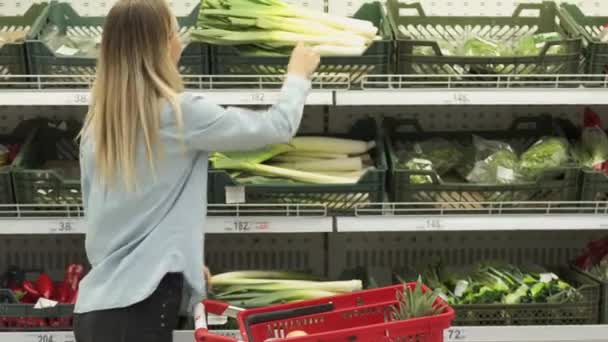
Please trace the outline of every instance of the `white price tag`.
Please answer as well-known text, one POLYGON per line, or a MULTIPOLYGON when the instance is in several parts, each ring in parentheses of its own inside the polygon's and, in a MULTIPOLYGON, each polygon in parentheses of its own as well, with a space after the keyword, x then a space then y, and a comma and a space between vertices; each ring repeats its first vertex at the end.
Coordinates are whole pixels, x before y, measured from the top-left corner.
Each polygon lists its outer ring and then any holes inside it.
POLYGON ((212 330, 212 334, 213 333, 217 335, 233 338, 240 340, 243 338, 238 330, 212 330))
POLYGON ((242 98, 240 102, 246 104, 259 105, 263 105, 268 103, 267 101, 269 100, 267 95, 263 92, 256 92, 252 93, 245 93, 242 98))
POLYGON ((512 182, 515 178, 515 174, 513 170, 498 165, 497 170, 497 179, 507 182, 512 182))
POLYGON ((66 56, 73 56, 79 52, 80 50, 63 45, 55 52, 58 54, 66 56))
POLYGON ((443 229, 443 224, 441 219, 439 218, 428 218, 417 222, 415 225, 415 229, 417 230, 424 231, 435 231, 443 229))
POLYGON ((224 232, 231 233, 256 233, 271 232, 271 226, 268 221, 244 220, 236 219, 234 220, 226 221, 224 227, 224 232))
POLYGON ((447 341, 461 341, 466 339, 466 334, 464 329, 462 328, 451 328, 447 330, 446 330, 444 334, 444 339, 447 341))
POLYGON ((34 306, 34 309, 42 309, 55 307, 58 303, 57 301, 51 300, 44 298, 40 298, 36 303, 34 306))
POLYGON ((36 333, 28 333, 23 335, 23 339, 18 341, 27 342, 75 342, 75 338, 72 332, 38 332, 36 333))
POLYGON ((467 105, 471 103, 471 101, 468 95, 464 93, 455 93, 453 97, 453 104, 460 105, 467 105))
POLYGON ((83 105, 89 105, 89 93, 76 93, 78 94, 74 94, 72 98, 68 101, 71 102, 68 104, 83 105))
POLYGON ((459 280, 455 286, 454 295, 459 298, 464 294, 467 289, 469 285, 469 282, 465 280, 459 280))
POLYGON ((544 274, 540 274, 540 279, 539 279, 541 283, 550 283, 551 281, 559 279, 559 278, 556 274, 552 273, 542 273, 544 274))
POLYGON ((442 229, 442 224, 441 219, 435 218, 431 219, 427 219, 425 223, 425 228, 428 230, 438 230, 442 229))
POLYGON ((245 187, 243 186, 226 186, 225 189, 225 203, 228 204, 237 204, 244 203, 246 202, 245 195, 245 187))
POLYGON ((78 229, 77 224, 75 221, 69 220, 60 220, 56 221, 51 221, 49 231, 50 234, 74 234, 78 233, 78 229))
POLYGON ((216 325, 214 326, 220 325, 224 325, 228 323, 228 318, 227 316, 223 316, 217 315, 210 313, 208 313, 207 316, 207 322, 209 326, 211 326, 216 325))

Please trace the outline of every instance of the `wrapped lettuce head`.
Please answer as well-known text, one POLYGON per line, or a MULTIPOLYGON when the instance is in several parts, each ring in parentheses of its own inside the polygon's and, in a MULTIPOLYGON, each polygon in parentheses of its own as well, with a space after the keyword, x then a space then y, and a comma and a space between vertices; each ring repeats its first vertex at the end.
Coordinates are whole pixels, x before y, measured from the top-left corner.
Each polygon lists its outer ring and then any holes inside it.
POLYGON ((520 178, 518 171, 518 158, 513 148, 507 143, 500 141, 484 139, 478 136, 473 136, 473 143, 475 150, 475 163, 472 169, 469 173, 466 178, 469 182, 485 184, 512 184, 518 182, 520 178))
POLYGON ((424 141, 412 143, 405 146, 397 146, 398 150, 397 156, 400 161, 404 161, 405 165, 413 158, 429 161, 433 172, 434 171, 440 175, 442 175, 450 171, 460 162, 463 157, 462 147, 457 142, 453 142, 440 138, 433 138, 424 141))
POLYGON ((569 144, 565 139, 557 137, 546 137, 541 139, 534 144, 526 151, 521 155, 520 162, 520 171, 523 177, 529 180, 535 180, 543 173, 548 170, 565 166, 569 160, 569 144))
POLYGON ((493 57, 500 56, 499 47, 497 43, 489 39, 477 36, 475 36, 465 41, 463 48, 465 56, 493 57))
MULTIPOLYGON (((527 56, 536 55, 540 54, 546 43, 554 41, 558 41, 563 39, 559 33, 555 32, 551 32, 549 33, 544 33, 526 36, 521 38, 515 45, 513 51, 513 55, 518 56, 527 56)), ((560 54, 564 52, 561 46, 554 46, 549 49, 548 54, 560 54)))

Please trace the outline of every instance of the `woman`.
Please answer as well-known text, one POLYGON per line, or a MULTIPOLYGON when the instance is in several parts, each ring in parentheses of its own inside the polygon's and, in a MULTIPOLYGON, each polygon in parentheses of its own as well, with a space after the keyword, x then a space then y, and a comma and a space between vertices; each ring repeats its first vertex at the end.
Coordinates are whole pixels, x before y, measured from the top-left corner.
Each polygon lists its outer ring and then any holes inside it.
POLYGON ((75 310, 75 333, 77 342, 170 341, 176 325, 183 283, 194 292, 191 305, 202 299, 205 292, 203 277, 203 244, 208 151, 231 151, 261 148, 265 145, 288 142, 298 129, 310 84, 309 78, 319 64, 319 55, 301 46, 295 47, 288 69, 288 75, 276 105, 263 113, 234 108, 224 109, 200 97, 183 94, 183 86, 177 66, 181 50, 176 21, 164 0, 119 0, 106 18, 91 105, 81 135, 81 161, 83 194, 88 226, 86 249, 92 269, 81 283, 75 310))

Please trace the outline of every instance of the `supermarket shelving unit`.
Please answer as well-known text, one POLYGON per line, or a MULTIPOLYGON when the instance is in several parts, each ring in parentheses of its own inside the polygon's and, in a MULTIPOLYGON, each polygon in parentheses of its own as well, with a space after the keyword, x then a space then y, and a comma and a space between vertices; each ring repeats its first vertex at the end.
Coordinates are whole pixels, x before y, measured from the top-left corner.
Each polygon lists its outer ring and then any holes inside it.
MULTIPOLYGON (((499 256, 513 260, 532 257, 539 262, 564 263, 571 259, 588 240, 599 236, 608 229, 608 202, 547 202, 527 203, 524 211, 514 203, 485 203, 474 211, 465 203, 458 203, 463 209, 453 209, 455 202, 420 213, 419 203, 382 203, 358 208, 349 216, 329 216, 326 207, 313 205, 210 205, 205 230, 208 234, 207 261, 226 267, 282 267, 311 270, 316 273, 335 276, 355 259, 379 270, 390 262, 402 263, 395 256, 408 246, 403 258, 421 260, 436 255, 451 257, 460 252, 458 261, 464 264, 478 257, 489 258, 499 256), (332 256, 320 252, 327 243, 332 256), (276 242, 286 244, 281 250, 276 242)), ((345 129, 360 117, 372 114, 415 117, 440 129, 461 122, 463 117, 478 116, 481 126, 491 127, 502 124, 496 118, 508 121, 515 116, 554 109, 557 116, 575 119, 582 105, 594 105, 603 113, 608 101, 608 79, 604 76, 587 77, 576 82, 562 76, 538 76, 534 82, 544 82, 540 87, 518 79, 491 77, 492 87, 485 83, 462 83, 462 76, 457 80, 443 77, 440 83, 433 77, 411 79, 403 76, 370 76, 359 90, 349 89, 347 80, 333 84, 316 83, 304 128, 315 132, 320 125, 330 131, 345 129), (491 98, 500 98, 504 102, 492 104, 491 98)), ((44 255, 53 251, 51 246, 35 254, 28 251, 40 244, 66 239, 53 248, 72 252, 57 258, 65 261, 84 257, 81 244, 86 229, 81 206, 50 206, 44 210, 26 205, 0 206, 0 240, 6 239, 5 246, 15 245, 14 255, 26 258, 31 265, 47 264, 44 255)), ((0 91, 0 109, 21 114, 46 108, 54 116, 83 114, 89 97, 86 90, 76 89, 87 84, 69 77, 63 80, 40 76, 35 89, 20 89, 14 78, 11 91, 0 91)), ((510 327, 456 327, 446 332, 446 341, 483 342, 541 342, 607 341, 608 325, 592 326, 510 327)), ((189 90, 225 105, 267 105, 273 103, 280 80, 266 83, 262 78, 252 78, 248 88, 236 83, 227 88, 232 76, 215 78, 216 84, 201 76, 189 85, 189 90)), ((41 333, 0 333, 0 340, 9 342, 34 341, 73 342, 71 333, 41 333)), ((193 332, 175 332, 175 341, 189 341, 193 332)), ((12 116, 4 115, 5 124, 12 116)))
MULTIPOLYGON (((608 331, 608 327, 602 326, 588 326, 584 327, 576 326, 553 326, 551 327, 478 327, 452 328, 446 331, 444 335, 445 341, 460 342, 576 342, 580 341, 591 342, 605 342, 608 331), (580 338, 584 335, 584 339, 580 338)), ((38 333, 6 333, 0 335, 3 341, 18 342, 36 342, 40 341, 49 342, 76 342, 72 333, 56 332, 57 333, 43 332, 38 333)), ((191 342, 193 331, 176 331, 173 336, 175 342, 191 342)), ((224 331, 223 335, 238 338, 239 334, 231 331, 224 331)))
MULTIPOLYGON (((208 234, 206 250, 208 262, 226 269, 266 267, 310 270, 317 274, 334 276, 347 266, 362 262, 379 271, 389 263, 419 262, 437 256, 453 258, 456 263, 465 264, 476 258, 502 257, 513 260, 532 258, 537 262, 563 263, 572 259, 587 241, 605 234, 608 229, 608 202, 539 202, 527 206, 525 213, 511 211, 514 203, 493 203, 473 213, 466 209, 455 210, 433 209, 422 215, 408 212, 413 204, 380 203, 372 207, 358 208, 352 216, 332 217, 323 206, 289 205, 280 206, 211 205, 205 230, 208 234)), ((590 76, 548 75, 467 77, 382 75, 365 77, 360 90, 350 88, 348 77, 330 82, 318 79, 308 101, 302 130, 309 132, 343 132, 358 119, 369 116, 414 118, 431 130, 448 130, 506 128, 513 117, 546 113, 574 121, 578 120, 583 106, 593 106, 606 120, 608 116, 608 79, 606 75, 590 76)), ((87 230, 79 206, 52 206, 45 212, 26 205, 0 206, 0 267, 16 262, 29 266, 38 266, 59 272, 66 262, 84 260, 83 235, 87 230)), ((84 115, 89 99, 88 86, 92 80, 90 76, 35 76, 34 86, 18 76, 0 77, 0 85, 10 84, 10 90, 0 90, 0 131, 8 131, 22 119, 38 116, 65 118, 84 115)), ((455 327, 445 332, 445 341, 477 342, 608 342, 608 325, 586 326, 455 327)), ((208 98, 222 105, 264 106, 275 102, 281 81, 274 78, 229 75, 225 76, 187 76, 188 91, 208 98)), ((423 0, 424 7, 443 14, 507 14, 512 12, 515 2, 505 1, 471 0, 467 2, 423 0)), ((1 342, 74 342, 73 334, 68 332, 29 332, 25 333, 0 333, 1 342)), ((288 0, 340 14, 351 14, 363 0, 288 0)), ((69 0, 84 15, 97 15, 107 10, 113 1, 69 0)), ((0 8, 14 14, 27 7, 33 0, 7 0, 0 8)), ((602 0, 571 0, 595 13, 607 8, 602 0)), ((176 0, 172 2, 178 13, 187 13, 197 1, 176 0)), ((193 331, 175 331, 175 342, 192 341, 193 331)), ((239 336, 236 331, 226 331, 226 335, 239 336)))

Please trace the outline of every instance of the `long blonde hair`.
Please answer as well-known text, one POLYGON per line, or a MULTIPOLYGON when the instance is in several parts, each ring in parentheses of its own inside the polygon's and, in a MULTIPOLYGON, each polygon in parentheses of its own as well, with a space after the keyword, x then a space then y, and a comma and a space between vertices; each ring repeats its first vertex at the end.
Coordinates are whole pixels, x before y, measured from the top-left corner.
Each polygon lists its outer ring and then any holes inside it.
POLYGON ((167 101, 173 108, 178 126, 183 128, 183 123, 178 96, 184 89, 178 68, 170 56, 170 41, 176 33, 175 20, 165 0, 119 0, 110 11, 105 22, 95 82, 92 91, 92 101, 81 134, 83 140, 90 139, 94 142, 96 174, 100 182, 109 187, 115 186, 126 187, 130 192, 137 189, 136 174, 137 151, 138 141, 143 141, 150 170, 156 175, 155 161, 161 154, 159 143, 160 118, 163 102, 167 101))

